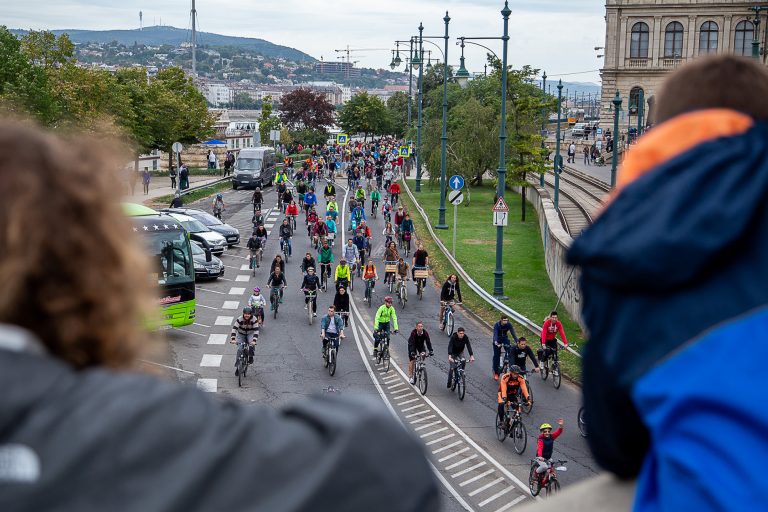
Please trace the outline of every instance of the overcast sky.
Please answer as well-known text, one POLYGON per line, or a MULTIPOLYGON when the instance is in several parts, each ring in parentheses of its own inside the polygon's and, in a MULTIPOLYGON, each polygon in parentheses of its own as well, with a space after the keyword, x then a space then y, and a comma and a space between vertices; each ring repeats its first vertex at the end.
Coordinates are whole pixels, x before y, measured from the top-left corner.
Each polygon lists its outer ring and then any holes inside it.
MULTIPOLYGON (((447 9, 451 18, 449 36, 498 36, 502 35, 501 0, 389 0, 373 2, 363 0, 304 1, 294 0, 269 1, 261 0, 197 0, 199 29, 203 31, 265 39, 274 43, 294 47, 319 59, 336 60, 340 54, 332 50, 342 48, 393 48, 395 39, 407 39, 416 32, 420 21, 425 25, 424 36, 442 36, 444 32, 443 18, 447 9)), ((516 66, 527 64, 546 70, 548 76, 597 70, 603 60, 596 58, 595 46, 604 46, 604 0, 515 0, 511 2, 509 63, 516 66)), ((0 1, 4 8, 1 22, 11 28, 54 29, 73 28, 98 30, 138 28, 140 11, 144 11, 144 26, 160 23, 185 28, 190 26, 190 0, 38 0, 31 2, 0 1)), ((392 59, 389 51, 368 50, 351 54, 362 66, 378 68, 387 66, 392 59)), ((468 45, 465 51, 467 68, 472 72, 482 72, 486 51, 468 45)), ((599 73, 593 71, 562 77, 570 81, 599 81, 599 73)), ((459 50, 453 38, 449 44, 449 62, 458 66, 459 50)), ((501 41, 483 41, 492 48, 501 56, 501 41)), ((439 53, 434 46, 425 45, 435 58, 439 53)))

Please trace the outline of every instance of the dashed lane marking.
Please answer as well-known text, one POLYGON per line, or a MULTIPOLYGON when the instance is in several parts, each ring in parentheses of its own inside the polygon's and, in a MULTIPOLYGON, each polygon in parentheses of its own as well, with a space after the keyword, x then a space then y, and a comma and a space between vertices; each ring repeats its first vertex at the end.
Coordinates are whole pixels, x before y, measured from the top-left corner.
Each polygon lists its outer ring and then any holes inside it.
POLYGON ((470 449, 471 448, 467 447, 462 448, 462 449, 452 453, 452 454, 446 456, 439 459, 437 461, 441 463, 457 456, 470 450, 470 449))
MULTIPOLYGON (((496 510, 495 512, 503 512, 510 509, 526 498, 528 496, 522 495, 496 510)), ((490 502, 491 498, 496 499, 496 497, 492 497, 480 503, 479 506, 482 507, 486 504, 490 502)))
POLYGON ((431 415, 427 416, 410 421, 410 424, 414 425, 422 422, 425 421, 432 419, 436 417, 435 415, 431 415))
POLYGON ((211 326, 194 322, 193 325, 205 328, 211 328, 211 326))
POLYGON ((181 331, 186 333, 191 334, 198 336, 205 337, 205 334, 198 333, 187 329, 181 328, 176 328, 176 330, 181 331))
MULTIPOLYGON (((504 481, 504 477, 500 477, 468 493, 469 496, 474 496, 500 483, 504 481)), ((509 491, 513 487, 507 487, 501 492, 505 493, 509 491)))
POLYGON ((462 487, 466 486, 484 477, 494 473, 496 471, 492 469, 490 469, 465 481, 460 483, 459 486, 462 487))
POLYGON ((197 387, 201 390, 205 392, 216 393, 217 391, 217 379, 207 379, 209 378, 203 379, 202 378, 197 380, 197 387))
POLYGON ((229 290, 228 294, 231 295, 240 295, 244 294, 246 289, 238 287, 234 287, 229 290))
POLYGON ((427 407, 423 404, 417 404, 419 405, 409 407, 401 410, 403 411, 401 412, 406 412, 412 410, 427 407))
POLYGON ((235 310, 239 308, 239 304, 241 304, 237 301, 225 301, 223 304, 222 309, 231 310, 235 310))
POLYGON ((456 436, 452 433, 434 440, 430 441, 426 443, 426 446, 430 446, 456 436))
POLYGON ((235 279, 236 282, 246 282, 250 281, 250 276, 248 275, 237 275, 235 279))
POLYGON ((415 399, 410 399, 403 402, 396 403, 397 406, 400 406, 420 400, 417 398, 413 398, 415 399))
POLYGON ((462 460, 445 467, 444 469, 447 471, 469 462, 478 457, 477 453, 467 457, 462 460))
POLYGON ((199 307, 207 309, 217 310, 217 308, 201 304, 200 302, 196 302, 196 306, 199 307))
POLYGON ((212 293, 222 295, 227 295, 223 292, 222 292, 201 287, 196 287, 196 290, 212 293))
POLYGON ((432 412, 431 410, 427 409, 428 410, 420 411, 416 412, 405 416, 406 419, 417 416, 425 414, 428 414, 432 412))
POLYGON ((432 452, 433 455, 435 455, 451 448, 455 446, 459 445, 463 443, 463 441, 459 440, 440 448, 433 451, 432 452))
POLYGON ((425 438, 430 437, 434 435, 445 431, 448 430, 448 427, 443 427, 436 430, 423 434, 420 435, 420 438, 424 439, 425 438))
POLYGON ((222 359, 222 355, 214 354, 203 354, 200 364, 201 367, 220 367, 222 359))
POLYGON ((235 318, 232 316, 218 316, 215 321, 215 325, 219 326, 223 325, 230 326, 235 318))
MULTIPOLYGON (((250 266, 246 264, 243 265, 242 264, 239 270, 244 271, 250 270, 250 266)), ((228 267, 231 268, 236 268, 234 267, 228 267)))
POLYGON ((222 345, 226 344, 227 340, 227 335, 225 334, 211 334, 210 333, 209 338, 207 343, 213 345, 222 345))
MULTIPOLYGON (((419 427, 414 428, 414 431, 419 432, 417 431, 423 430, 430 427, 441 424, 441 420, 437 420, 427 424, 418 426, 419 427)), ((422 421, 423 419, 422 420, 418 420, 418 421, 422 421)))

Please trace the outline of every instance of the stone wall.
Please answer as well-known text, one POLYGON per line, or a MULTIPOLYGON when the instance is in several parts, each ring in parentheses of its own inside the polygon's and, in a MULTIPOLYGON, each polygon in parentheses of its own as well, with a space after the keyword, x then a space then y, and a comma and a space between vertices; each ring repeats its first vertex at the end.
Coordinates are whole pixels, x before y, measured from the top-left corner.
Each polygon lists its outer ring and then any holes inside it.
MULTIPOLYGON (((218 168, 223 168, 224 157, 227 151, 227 146, 212 146, 200 144, 186 146, 181 156, 182 162, 187 164, 190 168, 206 168, 208 164, 207 161, 207 155, 209 150, 213 150, 217 157, 218 164, 218 168)), ((161 152, 160 161, 160 169, 167 170, 169 161, 168 154, 161 152)), ((231 149, 237 156, 238 149, 231 149)), ((174 156, 174 166, 175 164, 175 154, 174 156)))

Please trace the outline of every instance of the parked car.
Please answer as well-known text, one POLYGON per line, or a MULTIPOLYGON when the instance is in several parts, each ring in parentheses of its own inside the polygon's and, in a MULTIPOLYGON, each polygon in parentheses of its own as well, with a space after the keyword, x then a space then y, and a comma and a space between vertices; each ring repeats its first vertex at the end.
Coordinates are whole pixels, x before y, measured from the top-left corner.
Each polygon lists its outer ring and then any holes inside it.
POLYGON ((202 210, 187 208, 166 208, 159 211, 170 213, 176 213, 186 215, 194 218, 202 223, 211 230, 216 232, 224 236, 230 248, 240 242, 240 234, 238 230, 230 225, 223 222, 214 216, 202 210))
POLYGON ((213 256, 209 250, 204 250, 195 243, 191 244, 195 276, 196 280, 217 279, 224 275, 225 269, 224 265, 219 258, 213 256))
POLYGON ((232 187, 236 190, 240 187, 262 187, 273 183, 276 173, 275 150, 270 147, 257 147, 255 148, 245 148, 240 150, 235 163, 232 179, 232 187))
POLYGON ((169 215, 180 223, 189 234, 191 241, 196 243, 204 249, 208 249, 215 254, 222 254, 227 247, 227 241, 222 235, 211 230, 201 222, 190 216, 176 213, 170 213, 169 215))
POLYGON ((571 133, 573 137, 584 137, 587 132, 586 127, 587 129, 587 124, 585 123, 576 123, 573 128, 571 133))

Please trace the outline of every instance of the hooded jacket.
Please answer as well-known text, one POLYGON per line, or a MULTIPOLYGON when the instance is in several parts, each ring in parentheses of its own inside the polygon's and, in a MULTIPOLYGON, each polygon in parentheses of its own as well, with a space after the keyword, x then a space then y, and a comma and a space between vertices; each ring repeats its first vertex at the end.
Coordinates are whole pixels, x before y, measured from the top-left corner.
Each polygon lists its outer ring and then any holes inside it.
POLYGON ((584 398, 590 433, 588 440, 598 463, 622 478, 639 477, 634 510, 691 510, 760 509, 768 502, 768 489, 760 472, 734 464, 739 457, 758 462, 768 456, 768 408, 760 406, 768 380, 764 362, 768 356, 768 203, 768 126, 735 111, 705 110, 682 115, 651 129, 627 155, 621 173, 618 192, 592 226, 573 242, 567 261, 581 267, 582 315, 592 338, 584 352, 584 398))

